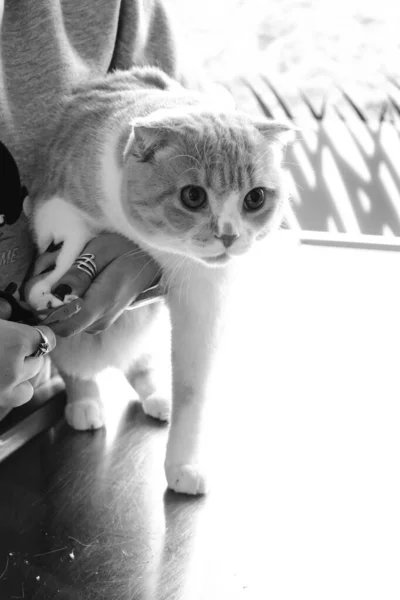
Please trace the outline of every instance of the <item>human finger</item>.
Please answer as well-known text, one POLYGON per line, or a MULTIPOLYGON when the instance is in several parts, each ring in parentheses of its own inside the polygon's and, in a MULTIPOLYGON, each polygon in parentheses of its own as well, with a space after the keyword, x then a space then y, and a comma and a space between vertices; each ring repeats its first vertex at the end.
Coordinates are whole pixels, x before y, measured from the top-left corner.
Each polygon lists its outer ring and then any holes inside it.
POLYGON ((52 242, 45 252, 39 255, 34 264, 33 270, 29 278, 24 285, 24 294, 25 298, 29 298, 31 289, 41 280, 45 277, 48 272, 54 269, 57 257, 61 249, 62 244, 54 245, 52 242))
POLYGON ((38 350, 39 346, 43 341, 40 331, 42 332, 48 343, 49 347, 47 352, 51 352, 55 348, 56 344, 56 337, 53 331, 47 326, 41 324, 34 327, 30 326, 26 326, 24 331, 23 342, 24 357, 31 357, 38 350))
POLYGON ((45 316, 41 322, 42 325, 47 325, 52 326, 56 323, 64 321, 70 318, 81 310, 83 303, 82 299, 77 298, 60 306, 48 312, 47 316, 45 316))
POLYGON ((122 308, 118 313, 114 313, 105 317, 100 318, 85 329, 86 333, 94 335, 101 333, 110 327, 121 315, 125 311, 122 308))
POLYGON ((95 279, 83 298, 84 302, 80 312, 67 321, 56 325, 53 329, 57 334, 63 337, 68 337, 82 331, 95 332, 97 333, 107 328, 132 302, 138 295, 150 286, 160 272, 159 266, 153 259, 143 252, 124 254, 111 262, 95 279))
POLYGON ((0 405, 0 422, 6 417, 11 410, 12 410, 13 406, 7 405, 9 406, 1 406, 1 403, 0 405))
POLYGON ((32 385, 29 381, 25 381, 14 387, 11 393, 7 404, 15 408, 22 405, 27 403, 28 401, 32 399, 34 393, 34 389, 32 385))
MULTIPOLYGON (((92 256, 97 269, 99 275, 112 261, 128 252, 142 252, 134 243, 119 235, 114 233, 103 233, 90 241, 85 247, 81 254, 87 254, 92 256)), ((54 295, 63 300, 66 295, 75 295, 79 297, 83 296, 90 286, 92 282, 92 277, 84 270, 73 264, 67 272, 53 287, 52 291, 54 295)))
POLYGON ((6 299, 2 298, 0 298, 0 319, 4 320, 8 320, 10 317, 12 313, 12 308, 10 304, 6 299))
POLYGON ((43 355, 39 357, 29 357, 25 358, 17 383, 22 383, 31 379, 35 377, 39 373, 43 366, 44 359, 43 355))
POLYGON ((0 398, 0 417, 3 418, 11 409, 26 403, 31 399, 34 393, 34 389, 30 381, 26 380, 16 384, 2 391, 0 398))

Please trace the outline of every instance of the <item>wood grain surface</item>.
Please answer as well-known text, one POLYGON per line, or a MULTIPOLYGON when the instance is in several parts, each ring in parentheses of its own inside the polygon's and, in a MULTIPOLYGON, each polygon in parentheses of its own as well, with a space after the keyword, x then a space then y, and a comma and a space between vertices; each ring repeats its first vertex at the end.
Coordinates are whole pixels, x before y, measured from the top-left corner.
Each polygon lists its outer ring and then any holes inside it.
POLYGON ((400 439, 398 356, 400 286, 395 275, 399 253, 289 246, 284 251, 274 247, 253 261, 254 270, 238 279, 223 348, 213 444, 215 459, 214 485, 209 497, 189 498, 166 490, 163 461, 168 428, 145 416, 125 382, 115 372, 103 375, 103 390, 108 399, 107 428, 93 433, 73 432, 63 421, 35 438, 0 464, 0 599, 23 598, 30 600, 246 600, 397 599, 400 595, 399 577, 400 498, 399 473, 400 439), (268 268, 268 278, 256 275, 268 268))

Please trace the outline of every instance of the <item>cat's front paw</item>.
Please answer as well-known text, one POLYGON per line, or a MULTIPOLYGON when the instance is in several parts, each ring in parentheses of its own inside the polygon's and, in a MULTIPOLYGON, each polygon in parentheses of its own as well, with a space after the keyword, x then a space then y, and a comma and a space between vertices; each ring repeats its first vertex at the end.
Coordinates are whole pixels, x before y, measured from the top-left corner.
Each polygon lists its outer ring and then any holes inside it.
POLYGON ((182 464, 178 465, 174 464, 165 464, 165 472, 168 485, 169 488, 176 492, 193 495, 205 494, 208 490, 208 482, 204 471, 199 464, 182 464))
POLYGON ((104 417, 101 406, 98 401, 91 399, 83 399, 81 400, 67 403, 65 410, 65 417, 68 424, 74 429, 83 431, 86 430, 94 430, 103 427, 105 423, 104 417))
POLYGON ((171 400, 163 396, 156 393, 154 393, 142 401, 143 411, 148 415, 156 419, 163 421, 169 421, 171 413, 171 400))
POLYGON ((30 305, 34 308, 38 310, 55 308, 61 306, 64 302, 52 294, 48 284, 45 280, 43 280, 38 282, 34 283, 27 294, 27 300, 30 305))

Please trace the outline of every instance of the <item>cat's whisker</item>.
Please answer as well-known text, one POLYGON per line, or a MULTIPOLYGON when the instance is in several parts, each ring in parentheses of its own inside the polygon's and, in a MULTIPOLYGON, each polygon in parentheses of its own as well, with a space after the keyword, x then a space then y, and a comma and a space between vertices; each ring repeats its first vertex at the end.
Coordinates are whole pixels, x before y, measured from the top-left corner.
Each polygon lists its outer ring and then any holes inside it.
POLYGON ((264 183, 272 184, 272 182, 268 181, 270 182, 265 181, 265 165, 253 165, 252 168, 252 174, 253 178, 257 178, 259 176, 266 182, 264 183))
POLYGON ((219 157, 220 160, 223 160, 224 158, 224 156, 222 154, 218 153, 213 153, 210 157, 210 163, 211 161, 214 157, 219 157))
POLYGON ((132 281, 133 282, 134 282, 138 279, 141 274, 145 269, 147 266, 153 262, 153 258, 150 258, 143 266, 140 270, 136 275, 132 281))
POLYGON ((186 174, 187 172, 194 171, 198 173, 201 173, 200 169, 199 169, 195 167, 191 167, 182 172, 182 174, 186 174))
MULTIPOLYGON (((271 151, 269 148, 261 152, 260 151, 254 159, 254 163, 257 165, 261 160, 264 160, 266 155, 270 155, 271 151)), ((269 161, 265 166, 267 167, 271 165, 271 161, 269 161)))
POLYGON ((188 281, 186 289, 187 293, 187 305, 189 305, 189 297, 190 285, 191 277, 195 269, 194 264, 193 262, 191 265, 192 268, 188 270, 188 281))
MULTIPOLYGON (((181 276, 180 281, 180 283, 178 295, 178 300, 180 306, 181 303, 182 288, 183 284, 183 279, 181 276)), ((182 267, 184 267, 185 261, 186 263, 185 258, 182 262, 182 267)))
POLYGON ((169 276, 165 285, 167 292, 167 297, 169 297, 171 285, 173 280, 178 273, 179 272, 179 268, 182 264, 180 259, 177 257, 175 265, 176 266, 172 265, 172 271, 169 275, 169 276))
POLYGON ((138 249, 134 249, 120 256, 129 257, 134 257, 140 255, 145 255, 145 252, 140 248, 136 248, 138 249))
POLYGON ((271 150, 270 148, 266 148, 261 152, 260 150, 255 157, 256 160, 262 158, 263 158, 268 154, 270 154, 271 150))
POLYGON ((252 172, 255 173, 262 173, 265 178, 266 171, 267 172, 268 172, 268 168, 270 165, 270 163, 261 162, 264 158, 265 154, 262 155, 264 156, 260 156, 252 162, 251 167, 252 172))
POLYGON ((210 139, 210 135, 211 134, 207 133, 204 140, 203 139, 202 148, 202 163, 208 167, 209 159, 209 154, 208 150, 209 148, 209 144, 213 142, 210 139))
POLYGON ((296 163, 289 161, 284 161, 283 163, 282 161, 282 166, 284 167, 288 165, 293 166, 294 166, 300 169, 301 168, 299 164, 297 163, 296 163))
MULTIPOLYGON (((174 272, 174 277, 177 278, 178 278, 180 272, 184 265, 185 261, 187 257, 183 256, 182 256, 178 259, 177 260, 177 264, 176 268, 174 272)), ((179 293, 178 296, 179 298, 179 293)))
POLYGON ((195 161, 199 164, 200 168, 202 168, 202 163, 195 157, 191 155, 185 154, 181 154, 179 155, 175 155, 169 158, 168 161, 169 162, 175 159, 184 158, 188 158, 195 161))
POLYGON ((210 159, 208 150, 209 148, 208 144, 210 143, 211 144, 212 142, 211 137, 211 133, 208 133, 206 137, 203 146, 203 162, 205 162, 207 166, 208 167, 210 163, 210 159))
POLYGON ((167 286, 167 296, 168 300, 170 299, 171 295, 172 285, 174 280, 175 280, 179 273, 179 266, 176 266, 174 270, 169 279, 167 286))
POLYGON ((256 178, 259 174, 262 179, 265 186, 271 186, 272 188, 276 186, 276 182, 265 178, 265 172, 264 168, 260 167, 260 168, 253 170, 253 177, 255 177, 256 178))
POLYGON ((201 159, 202 159, 200 151, 198 147, 198 143, 197 142, 194 146, 197 153, 199 163, 202 164, 201 159))
POLYGON ((295 182, 296 188, 297 188, 303 192, 305 192, 306 191, 304 187, 299 184, 298 181, 295 180, 295 182))
MULTIPOLYGON (((178 295, 179 299, 179 303, 180 302, 181 296, 183 292, 184 279, 184 275, 181 279, 180 290, 178 295)), ((184 257, 184 260, 182 264, 182 267, 186 266, 187 262, 190 260, 189 257, 184 257)))
POLYGON ((252 165, 252 168, 255 170, 259 168, 261 168, 265 171, 269 167, 269 163, 266 163, 265 160, 265 154, 262 156, 260 156, 256 159, 254 161, 252 165))
POLYGON ((260 156, 256 159, 255 159, 252 165, 252 168, 255 169, 261 167, 265 169, 265 156, 260 156))

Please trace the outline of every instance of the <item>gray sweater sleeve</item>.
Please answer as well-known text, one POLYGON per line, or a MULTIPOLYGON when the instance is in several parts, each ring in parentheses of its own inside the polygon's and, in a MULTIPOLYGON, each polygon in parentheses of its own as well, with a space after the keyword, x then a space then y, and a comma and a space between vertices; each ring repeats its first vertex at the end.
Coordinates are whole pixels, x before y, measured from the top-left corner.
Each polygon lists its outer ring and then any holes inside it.
POLYGON ((28 188, 32 175, 34 149, 46 129, 56 117, 60 96, 80 80, 118 68, 129 68, 134 62, 156 64, 173 76, 175 67, 174 43, 168 18, 160 0, 69 0, 65 2, 58 0, 5 0, 2 12, 1 5, 4 0, 0 0, 0 15, 2 19, 0 33, 0 138, 11 151, 19 167, 22 181, 28 188))
MULTIPOLYGON (((110 70, 130 68, 134 63, 156 64, 174 77, 176 61, 174 42, 169 21, 161 0, 67 0, 0 0, 0 139, 11 152, 18 166, 22 183, 29 189, 34 174, 35 152, 47 130, 57 118, 60 98, 79 81, 106 73, 110 70)), ((7 196, 4 182, 6 175, 0 164, 0 291, 12 282, 19 286, 33 257, 33 246, 30 239, 26 220, 23 215, 11 224, 4 220, 5 204, 15 200, 7 196)))

